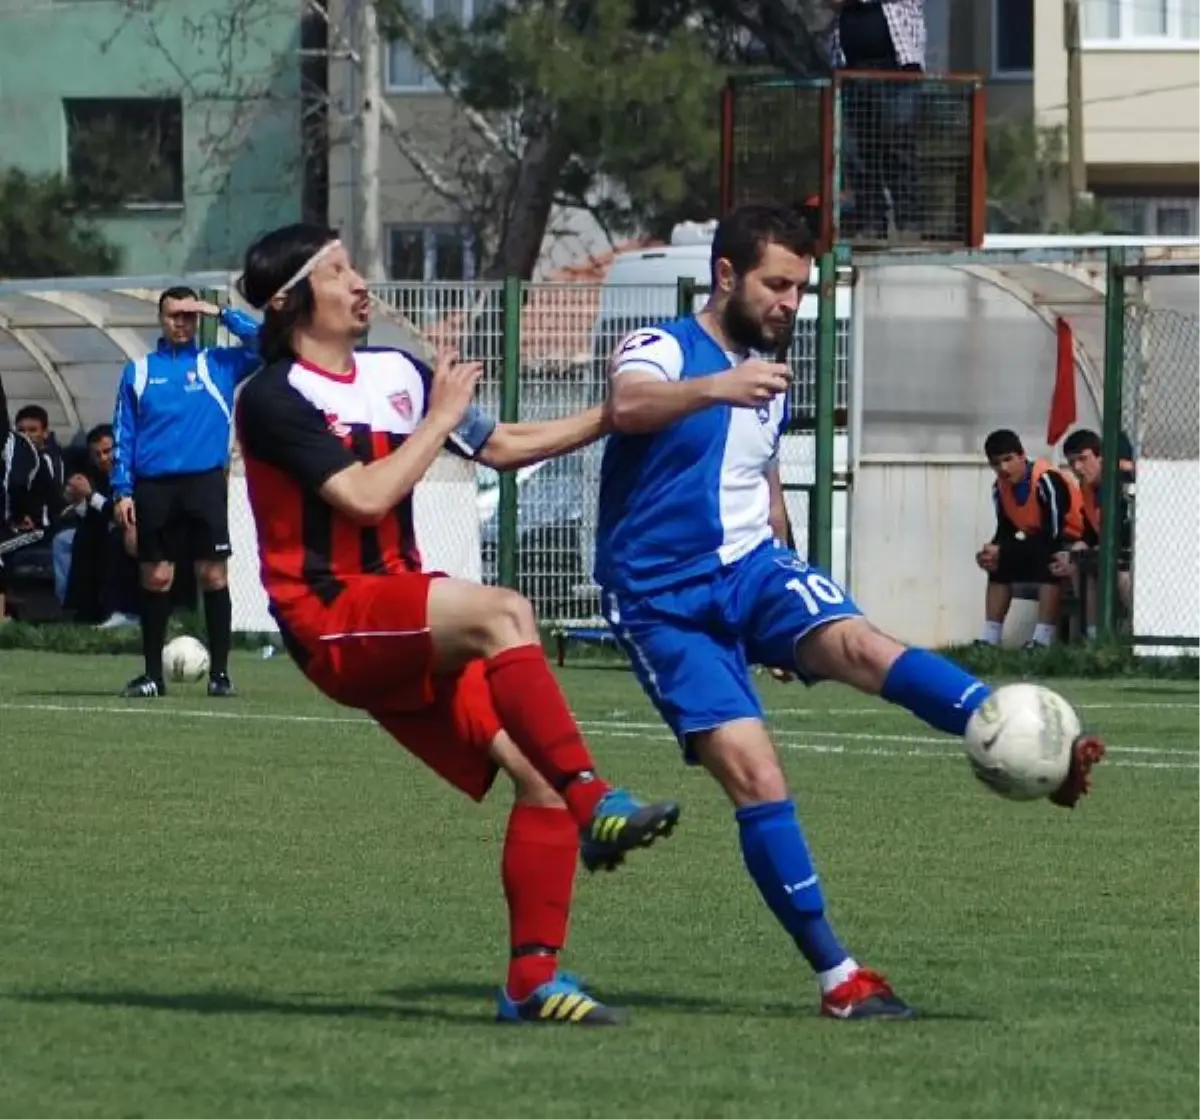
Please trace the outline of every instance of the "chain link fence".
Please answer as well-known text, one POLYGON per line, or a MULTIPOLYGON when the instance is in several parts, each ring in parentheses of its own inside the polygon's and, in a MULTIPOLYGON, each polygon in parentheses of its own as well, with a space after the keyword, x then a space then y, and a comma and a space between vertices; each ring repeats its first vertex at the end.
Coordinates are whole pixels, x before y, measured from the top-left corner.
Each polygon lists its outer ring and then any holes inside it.
POLYGON ((806 213, 826 244, 837 242, 867 249, 917 245, 946 247, 981 244, 984 230, 984 112, 982 81, 977 75, 838 70, 831 79, 802 79, 775 75, 733 79, 724 93, 721 174, 721 207, 727 211, 745 202, 784 201, 806 213))
POLYGON ((1126 310, 1122 426, 1133 451, 1133 482, 1127 487, 1133 539, 1132 574, 1132 629, 1135 636, 1200 640, 1200 612, 1195 591, 1200 562, 1200 392, 1200 321, 1197 314, 1135 302, 1126 310))

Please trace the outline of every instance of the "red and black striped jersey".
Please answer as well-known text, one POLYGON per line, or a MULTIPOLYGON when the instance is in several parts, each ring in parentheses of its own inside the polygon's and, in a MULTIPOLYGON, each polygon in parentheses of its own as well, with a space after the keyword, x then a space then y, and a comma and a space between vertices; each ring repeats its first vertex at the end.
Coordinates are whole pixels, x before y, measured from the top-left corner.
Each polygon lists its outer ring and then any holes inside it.
MULTIPOLYGON (((356 463, 366 464, 383 457, 402 444, 424 418, 432 375, 428 366, 400 350, 357 350, 353 371, 341 375, 298 361, 275 362, 252 377, 238 397, 235 420, 243 455, 250 503, 256 525, 262 582, 274 606, 284 607, 306 600, 332 604, 351 576, 420 570, 421 558, 415 534, 411 494, 377 525, 361 525, 333 507, 317 493, 328 479, 356 463)), ((467 459, 476 456, 496 426, 473 407, 447 443, 447 449, 467 459)))

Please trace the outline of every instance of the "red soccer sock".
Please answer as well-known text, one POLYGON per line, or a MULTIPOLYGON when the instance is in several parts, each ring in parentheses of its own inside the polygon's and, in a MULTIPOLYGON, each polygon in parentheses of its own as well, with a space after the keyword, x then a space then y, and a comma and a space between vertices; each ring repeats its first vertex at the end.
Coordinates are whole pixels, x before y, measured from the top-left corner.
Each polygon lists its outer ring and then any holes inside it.
POLYGON ((557 953, 565 943, 579 847, 578 832, 568 812, 561 808, 515 804, 511 810, 501 862, 502 879, 509 912, 511 954, 506 985, 508 996, 517 1002, 525 999, 539 986, 553 979, 557 968, 557 953))
POLYGON ((593 760, 540 646, 531 644, 505 650, 488 660, 486 672, 494 707, 505 729, 522 752, 561 795, 577 824, 582 827, 590 821, 597 804, 612 787, 595 776, 593 760))

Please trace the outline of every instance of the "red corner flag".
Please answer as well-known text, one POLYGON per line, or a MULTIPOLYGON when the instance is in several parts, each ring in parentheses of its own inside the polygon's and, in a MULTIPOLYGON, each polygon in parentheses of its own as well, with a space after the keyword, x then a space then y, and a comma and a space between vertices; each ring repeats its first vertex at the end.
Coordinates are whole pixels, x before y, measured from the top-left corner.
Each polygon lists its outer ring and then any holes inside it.
POLYGON ((1074 345, 1073 331, 1068 321, 1060 316, 1056 322, 1057 350, 1054 387, 1050 407, 1047 431, 1047 443, 1055 446, 1077 419, 1076 405, 1074 345))

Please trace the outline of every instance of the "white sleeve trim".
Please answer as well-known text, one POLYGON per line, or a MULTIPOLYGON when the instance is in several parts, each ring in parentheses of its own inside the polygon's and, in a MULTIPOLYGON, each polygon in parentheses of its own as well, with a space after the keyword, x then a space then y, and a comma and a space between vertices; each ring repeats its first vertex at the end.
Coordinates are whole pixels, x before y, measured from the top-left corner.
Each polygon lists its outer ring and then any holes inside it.
POLYGON ((623 339, 614 352, 611 367, 611 376, 632 372, 642 372, 655 375, 665 381, 678 381, 682 375, 683 355, 678 339, 663 330, 648 328, 632 332, 623 339))

